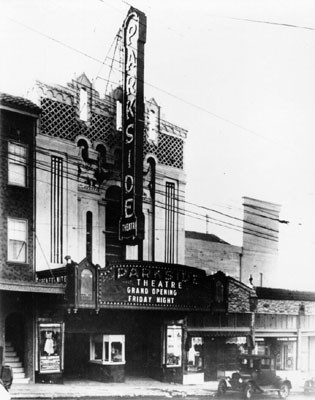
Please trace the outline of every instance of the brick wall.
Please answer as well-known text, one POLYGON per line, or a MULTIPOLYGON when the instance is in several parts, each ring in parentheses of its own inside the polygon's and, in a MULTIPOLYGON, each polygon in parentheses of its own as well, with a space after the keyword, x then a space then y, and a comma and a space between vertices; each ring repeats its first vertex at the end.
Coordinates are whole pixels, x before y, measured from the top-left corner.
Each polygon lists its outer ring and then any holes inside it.
POLYGON ((29 168, 34 164, 33 153, 35 134, 35 125, 36 121, 34 117, 2 109, 0 112, 0 123, 1 157, 0 165, 1 171, 0 201, 1 215, 0 250, 0 278, 8 279, 29 280, 33 280, 33 214, 34 180, 33 169, 29 168), (19 263, 7 262, 7 217, 28 219, 28 236, 27 263, 19 263), (10 140, 19 142, 28 145, 29 166, 28 171, 28 183, 27 187, 23 187, 8 185, 8 143, 10 140))
POLYGON ((235 312, 250 312, 249 300, 250 294, 251 289, 249 288, 237 281, 231 280, 229 280, 228 293, 228 311, 232 313, 235 312))

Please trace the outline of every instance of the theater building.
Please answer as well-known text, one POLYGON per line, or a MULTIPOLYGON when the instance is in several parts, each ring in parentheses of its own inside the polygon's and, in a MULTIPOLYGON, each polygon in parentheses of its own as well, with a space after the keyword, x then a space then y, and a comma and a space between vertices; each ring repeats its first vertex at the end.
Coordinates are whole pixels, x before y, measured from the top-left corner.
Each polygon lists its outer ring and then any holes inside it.
MULTIPOLYGON (((10 225, 8 230, 1 233, 2 256, 0 290, 1 333, 0 344, 3 350, 1 363, 10 363, 10 348, 4 343, 12 339, 19 352, 28 380, 38 382, 62 382, 65 378, 90 379, 106 382, 123 382, 127 376, 144 376, 163 381, 182 383, 198 383, 217 378, 236 368, 237 354, 252 351, 280 354, 279 368, 314 368, 313 362, 307 355, 309 350, 314 348, 314 298, 312 294, 282 292, 280 300, 273 291, 256 290, 238 277, 225 274, 219 267, 210 271, 203 265, 193 265, 185 261, 185 239, 184 216, 186 175, 184 154, 187 131, 163 118, 159 104, 153 99, 145 100, 143 88, 144 52, 146 20, 144 14, 131 8, 123 25, 124 82, 111 93, 101 96, 86 75, 82 74, 65 86, 37 82, 32 93, 33 103, 23 103, 23 112, 1 116, 2 122, 10 117, 13 129, 0 129, 14 136, 2 140, 16 143, 11 149, 15 161, 26 154, 33 155, 29 163, 16 162, 11 172, 30 169, 27 182, 35 182, 26 189, 20 183, 11 188, 7 180, 15 177, 7 173, 1 175, 1 195, 15 189, 15 195, 6 201, 6 221, 29 219, 28 223, 10 225), (16 149, 23 144, 29 148, 29 154, 16 149), (15 332, 22 332, 20 340, 15 332)), ((2 159, 2 170, 8 171, 7 162, 2 159)))

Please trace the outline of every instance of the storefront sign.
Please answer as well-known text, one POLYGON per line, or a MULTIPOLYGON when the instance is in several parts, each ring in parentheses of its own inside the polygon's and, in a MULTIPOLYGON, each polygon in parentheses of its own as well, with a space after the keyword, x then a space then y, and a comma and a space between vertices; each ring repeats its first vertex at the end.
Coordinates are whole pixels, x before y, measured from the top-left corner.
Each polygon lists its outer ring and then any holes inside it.
POLYGON ((123 147, 122 176, 122 215, 120 221, 120 227, 119 231, 121 240, 129 244, 136 244, 143 239, 143 217, 142 213, 143 147, 144 119, 144 99, 143 90, 144 68, 144 45, 146 38, 146 16, 141 12, 131 8, 123 26, 124 38, 124 85, 122 110, 123 118, 123 134, 122 143, 123 147))
POLYGON ((123 264, 111 265, 104 269, 99 269, 98 292, 98 298, 99 306, 124 306, 134 308, 144 307, 148 308, 201 309, 207 309, 210 305, 210 295, 206 277, 204 271, 192 268, 176 265, 170 265, 159 263, 141 263, 133 262, 126 265, 123 264))

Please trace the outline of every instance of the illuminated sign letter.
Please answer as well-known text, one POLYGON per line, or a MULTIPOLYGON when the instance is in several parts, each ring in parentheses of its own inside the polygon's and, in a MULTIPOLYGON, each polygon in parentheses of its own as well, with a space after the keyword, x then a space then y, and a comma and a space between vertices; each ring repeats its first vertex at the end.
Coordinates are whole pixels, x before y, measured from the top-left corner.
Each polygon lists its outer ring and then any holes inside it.
POLYGON ((123 117, 122 140, 122 204, 121 217, 119 227, 119 236, 120 240, 129 245, 136 245, 143 239, 144 231, 144 219, 142 210, 143 160, 144 113, 144 96, 143 91, 144 69, 144 46, 146 39, 146 16, 138 10, 131 7, 125 20, 123 26, 124 48, 124 68, 123 89, 122 112, 123 117))

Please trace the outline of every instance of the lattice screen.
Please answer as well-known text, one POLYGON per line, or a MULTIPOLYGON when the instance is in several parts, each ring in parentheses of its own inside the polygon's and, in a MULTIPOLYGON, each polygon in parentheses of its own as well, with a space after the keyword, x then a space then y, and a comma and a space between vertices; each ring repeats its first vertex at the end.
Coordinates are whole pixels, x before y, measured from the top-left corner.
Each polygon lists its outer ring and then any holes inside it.
POLYGON ((55 137, 57 137, 72 141, 79 135, 85 136, 93 142, 99 140, 104 142, 111 147, 120 143, 121 140, 120 135, 117 135, 115 129, 114 118, 92 113, 89 126, 77 118, 75 108, 72 106, 45 98, 42 101, 41 127, 42 133, 55 137))
MULTIPOLYGON (((92 113, 89 125, 78 119, 74 107, 63 103, 46 98, 42 98, 42 102, 41 127, 42 133, 50 136, 62 138, 67 140, 74 141, 77 136, 81 135, 86 137, 92 141, 90 142, 103 141, 110 147, 121 144, 121 134, 116 133, 115 124, 115 116, 109 117, 92 113)), ((144 154, 151 153, 156 155, 160 164, 171 166, 177 168, 183 169, 183 139, 168 135, 160 132, 158 138, 158 146, 144 138, 144 154)))
POLYGON ((151 153, 156 155, 160 164, 171 166, 176 168, 183 169, 183 150, 184 152, 183 139, 161 133, 159 133, 157 146, 147 140, 144 141, 144 153, 151 153))

